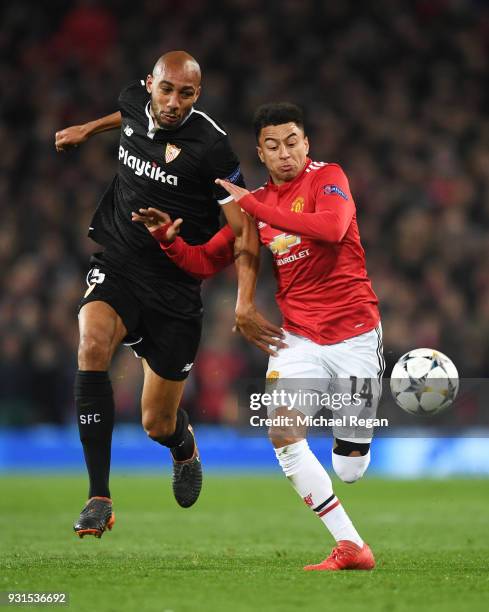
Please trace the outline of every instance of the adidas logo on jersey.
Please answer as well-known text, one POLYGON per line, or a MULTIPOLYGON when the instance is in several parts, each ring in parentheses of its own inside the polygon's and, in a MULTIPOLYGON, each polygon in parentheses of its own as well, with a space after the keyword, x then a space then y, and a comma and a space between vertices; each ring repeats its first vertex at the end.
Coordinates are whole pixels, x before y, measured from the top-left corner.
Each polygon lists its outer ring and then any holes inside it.
POLYGON ((164 170, 153 161, 153 162, 143 160, 133 155, 129 155, 129 152, 121 145, 119 148, 119 159, 122 164, 134 170, 134 173, 138 176, 144 175, 154 180, 174 186, 178 186, 178 176, 167 174, 164 170))

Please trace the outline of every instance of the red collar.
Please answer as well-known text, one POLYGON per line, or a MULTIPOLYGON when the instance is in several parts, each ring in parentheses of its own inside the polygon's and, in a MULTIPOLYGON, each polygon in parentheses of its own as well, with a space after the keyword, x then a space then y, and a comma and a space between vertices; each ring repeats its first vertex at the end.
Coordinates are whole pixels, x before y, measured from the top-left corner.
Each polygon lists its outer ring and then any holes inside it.
POLYGON ((295 178, 280 185, 276 185, 272 180, 270 176, 267 183, 267 189, 272 191, 283 192, 287 191, 297 185, 302 179, 305 173, 311 162, 310 158, 306 156, 306 162, 302 170, 295 178))

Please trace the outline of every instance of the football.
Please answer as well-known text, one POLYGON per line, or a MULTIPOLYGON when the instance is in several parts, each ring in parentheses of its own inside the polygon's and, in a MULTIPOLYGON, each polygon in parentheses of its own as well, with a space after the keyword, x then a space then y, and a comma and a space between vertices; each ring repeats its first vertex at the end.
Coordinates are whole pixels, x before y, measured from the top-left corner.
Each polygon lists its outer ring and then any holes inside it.
POLYGON ((418 415, 434 415, 446 409, 454 400, 459 390, 459 378, 457 370, 453 362, 445 355, 437 350, 425 348, 420 348, 409 351, 400 358, 393 368, 390 381, 391 392, 397 404, 406 412, 418 415))

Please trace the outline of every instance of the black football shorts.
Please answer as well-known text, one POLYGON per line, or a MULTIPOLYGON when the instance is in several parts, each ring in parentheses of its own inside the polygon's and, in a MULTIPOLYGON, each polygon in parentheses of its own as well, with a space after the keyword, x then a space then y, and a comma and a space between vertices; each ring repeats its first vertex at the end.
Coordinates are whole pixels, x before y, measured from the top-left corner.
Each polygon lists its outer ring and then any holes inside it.
POLYGON ((195 288, 191 288, 190 301, 184 286, 180 292, 172 281, 158 283, 157 289, 151 278, 140 272, 136 273, 129 267, 114 266, 102 253, 98 253, 90 258, 91 267, 87 275, 88 288, 79 305, 79 311, 87 302, 102 301, 110 305, 121 318, 128 332, 123 344, 132 348, 137 356, 145 359, 152 370, 163 378, 176 381, 183 380, 187 377, 192 367, 200 341, 202 322, 201 308, 195 308, 195 288), (165 290, 168 296, 165 302, 165 290))

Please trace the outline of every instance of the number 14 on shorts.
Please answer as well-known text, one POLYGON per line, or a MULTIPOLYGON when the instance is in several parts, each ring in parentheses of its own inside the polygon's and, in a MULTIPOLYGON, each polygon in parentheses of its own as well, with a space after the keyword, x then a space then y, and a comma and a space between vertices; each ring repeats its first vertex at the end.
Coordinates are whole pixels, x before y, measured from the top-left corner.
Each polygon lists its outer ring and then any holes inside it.
POLYGON ((355 376, 350 376, 351 388, 351 397, 358 393, 358 397, 365 401, 365 407, 369 408, 372 407, 373 394, 372 389, 372 382, 370 378, 360 379, 355 376), (361 388, 359 385, 360 382, 361 388))

